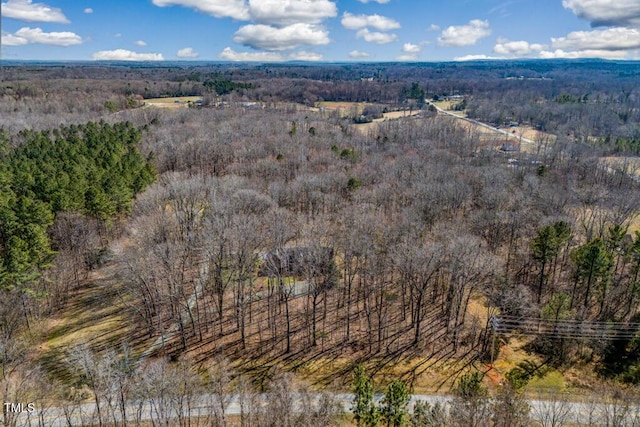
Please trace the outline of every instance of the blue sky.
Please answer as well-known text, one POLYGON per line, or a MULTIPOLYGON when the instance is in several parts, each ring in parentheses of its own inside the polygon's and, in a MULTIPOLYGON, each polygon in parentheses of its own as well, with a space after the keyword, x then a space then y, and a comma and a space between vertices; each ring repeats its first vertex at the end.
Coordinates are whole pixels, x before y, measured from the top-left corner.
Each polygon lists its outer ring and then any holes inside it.
POLYGON ((187 60, 270 61, 304 60, 315 61, 439 61, 494 58, 579 58, 640 59, 640 0, 41 0, 2 0, 2 58, 7 59, 73 60, 187 60))

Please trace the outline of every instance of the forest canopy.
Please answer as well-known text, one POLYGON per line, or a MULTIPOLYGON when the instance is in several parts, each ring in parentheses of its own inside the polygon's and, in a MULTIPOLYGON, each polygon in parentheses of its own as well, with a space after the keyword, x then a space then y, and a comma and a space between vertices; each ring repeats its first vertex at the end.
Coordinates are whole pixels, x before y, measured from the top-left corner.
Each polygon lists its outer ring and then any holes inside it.
POLYGON ((143 157, 137 145, 141 137, 141 130, 128 123, 109 124, 90 122, 84 125, 73 125, 49 131, 23 131, 12 140, 5 132, 0 135, 0 288, 22 287, 35 277, 34 273, 46 266, 52 259, 54 253, 47 231, 53 223, 56 214, 66 211, 75 211, 98 219, 105 220, 129 210, 134 196, 154 180, 155 172, 150 160, 143 157))

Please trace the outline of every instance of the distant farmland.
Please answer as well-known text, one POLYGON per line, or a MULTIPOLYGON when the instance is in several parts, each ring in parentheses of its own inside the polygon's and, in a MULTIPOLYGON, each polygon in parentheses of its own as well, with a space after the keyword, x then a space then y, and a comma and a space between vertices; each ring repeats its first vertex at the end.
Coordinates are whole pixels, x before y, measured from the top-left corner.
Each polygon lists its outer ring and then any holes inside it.
POLYGON ((186 96, 182 97, 176 97, 156 98, 144 99, 144 106, 151 106, 161 108, 184 108, 188 107, 190 103, 194 103, 202 100, 202 96, 186 96))

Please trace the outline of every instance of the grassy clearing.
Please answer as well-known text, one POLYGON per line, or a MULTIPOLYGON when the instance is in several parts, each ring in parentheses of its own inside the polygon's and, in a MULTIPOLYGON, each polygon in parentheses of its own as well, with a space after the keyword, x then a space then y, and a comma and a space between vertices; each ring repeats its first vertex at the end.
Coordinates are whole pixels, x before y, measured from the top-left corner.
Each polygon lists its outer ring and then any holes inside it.
POLYGON ((528 342, 522 338, 515 337, 507 340, 498 337, 498 341, 500 344, 500 351, 498 356, 494 362, 493 367, 496 372, 500 377, 504 377, 509 371, 525 361, 529 361, 538 365, 542 362, 539 358, 533 357, 522 349, 528 342))
POLYGON ((316 107, 322 109, 330 111, 341 111, 344 116, 348 115, 355 110, 357 114, 361 114, 365 107, 374 104, 363 102, 344 102, 326 101, 316 103, 316 107))
POLYGON ((419 110, 414 109, 410 111, 409 110, 403 111, 395 111, 391 112, 383 113, 383 118, 379 119, 375 119, 374 122, 377 121, 382 121, 390 119, 396 119, 410 117, 415 116, 421 113, 421 111, 419 110))
POLYGON ((530 126, 521 125, 517 127, 510 128, 512 133, 514 135, 535 141, 539 141, 543 143, 553 143, 557 140, 557 136, 549 133, 537 130, 530 126))
POLYGON ((440 114, 436 117, 440 120, 455 120, 458 124, 471 133, 477 135, 479 142, 486 144, 500 144, 505 141, 505 139, 511 140, 512 139, 506 136, 486 127, 464 120, 455 119, 447 115, 440 114))
POLYGON ((421 110, 414 110, 410 111, 409 110, 405 111, 396 111, 384 113, 382 118, 375 119, 369 123, 364 123, 354 124, 355 128, 362 133, 367 134, 371 130, 376 128, 377 124, 389 120, 395 120, 408 118, 418 116, 421 112, 421 110))
POLYGON ((42 343, 39 347, 38 358, 52 376, 65 380, 69 378, 65 363, 68 351, 79 344, 86 344, 99 351, 107 349, 113 349, 117 351, 122 343, 127 342, 135 349, 144 349, 145 337, 132 327, 120 296, 120 289, 121 285, 117 278, 115 266, 109 265, 91 273, 89 278, 82 287, 74 291, 65 307, 55 319, 51 319, 45 327, 42 343))
POLYGON ((564 376, 556 370, 552 370, 541 377, 536 376, 527 384, 527 391, 531 392, 548 393, 561 392, 565 390, 566 384, 564 376))
POLYGON ((146 106, 152 106, 160 108, 187 108, 189 104, 203 99, 201 96, 185 96, 183 97, 175 97, 157 98, 145 99, 142 103, 146 106))
POLYGON ((463 102, 459 100, 453 101, 431 101, 431 103, 437 107, 450 113, 462 117, 467 117, 465 110, 459 111, 454 111, 453 108, 463 102))

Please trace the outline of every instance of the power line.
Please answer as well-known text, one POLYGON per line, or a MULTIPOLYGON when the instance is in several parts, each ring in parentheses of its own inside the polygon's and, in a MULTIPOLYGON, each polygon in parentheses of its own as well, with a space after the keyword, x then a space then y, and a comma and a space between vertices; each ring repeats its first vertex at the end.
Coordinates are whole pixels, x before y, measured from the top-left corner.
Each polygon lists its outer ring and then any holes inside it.
POLYGON ((575 320, 557 320, 500 315, 490 318, 491 327, 496 334, 504 334, 519 333, 527 335, 533 335, 550 336, 558 338, 590 339, 611 340, 623 340, 635 338, 640 330, 640 323, 583 321, 575 320))

